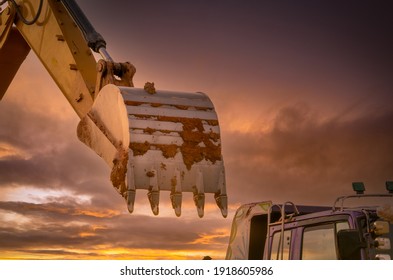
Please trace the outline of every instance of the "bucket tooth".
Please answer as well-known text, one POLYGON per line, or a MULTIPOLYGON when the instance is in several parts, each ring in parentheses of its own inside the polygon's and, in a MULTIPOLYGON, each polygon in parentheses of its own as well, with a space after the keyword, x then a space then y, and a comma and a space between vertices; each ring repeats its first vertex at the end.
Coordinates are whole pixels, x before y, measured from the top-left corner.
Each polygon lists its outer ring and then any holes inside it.
POLYGON ((227 195, 225 194, 215 194, 215 200, 218 207, 220 208, 222 216, 225 218, 227 217, 228 213, 228 202, 227 195))
POLYGON ((201 194, 194 194, 194 198, 193 196, 194 202, 197 208, 198 215, 201 219, 204 215, 204 211, 205 199, 205 194, 203 193, 199 193, 201 194))
POLYGON ((177 217, 180 217, 181 213, 182 197, 181 179, 181 175, 179 169, 176 168, 174 174, 174 175, 171 180, 172 191, 171 192, 170 197, 172 204, 172 206, 174 210, 177 217))
POLYGON ((151 206, 151 209, 154 215, 158 215, 159 213, 159 191, 149 191, 147 195, 151 206))
POLYGON ((219 187, 219 191, 216 193, 215 194, 215 200, 218 207, 220 208, 222 216, 225 218, 227 217, 228 213, 228 199, 226 193, 225 173, 224 169, 222 169, 220 173, 219 180, 219 184, 218 182, 219 187))
MULTIPOLYGON (((126 197, 127 206, 129 213, 132 213, 134 209, 134 206, 136 194, 135 184, 134 171, 134 167, 129 161, 127 171, 127 189, 125 197, 126 197)), ((129 151, 129 155, 130 157, 130 153, 129 151)))
POLYGON ((128 190, 126 195, 127 201, 127 206, 129 213, 132 213, 134 209, 135 200, 136 194, 135 190, 128 190))
POLYGON ((204 215, 204 211, 205 199, 204 189, 203 174, 201 170, 200 169, 197 171, 196 186, 196 187, 194 191, 194 197, 193 195, 194 202, 197 208, 198 215, 201 219, 204 215))
POLYGON ((154 215, 158 215, 159 211, 159 189, 158 184, 157 171, 153 168, 148 172, 146 174, 149 178, 150 185, 150 189, 148 193, 148 197, 151 207, 152 211, 154 215))
POLYGON ((170 197, 172 204, 172 206, 174 210, 177 217, 180 217, 181 215, 181 211, 182 197, 182 193, 171 193, 170 197))

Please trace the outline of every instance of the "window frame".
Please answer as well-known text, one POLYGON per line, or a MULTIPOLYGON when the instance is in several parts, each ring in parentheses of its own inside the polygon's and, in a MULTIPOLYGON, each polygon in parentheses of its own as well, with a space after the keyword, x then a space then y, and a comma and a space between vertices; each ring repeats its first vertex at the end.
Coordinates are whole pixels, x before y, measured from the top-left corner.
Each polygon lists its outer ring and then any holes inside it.
MULTIPOLYGON (((352 216, 346 213, 340 213, 340 214, 321 216, 323 217, 313 217, 306 219, 302 220, 299 218, 291 222, 285 223, 284 227, 284 231, 291 230, 291 236, 289 252, 289 260, 301 260, 302 258, 303 236, 304 228, 317 225, 329 223, 346 222, 348 223, 349 229, 356 228, 355 222, 352 216)), ((273 249, 273 236, 281 231, 281 224, 276 223, 271 225, 269 230, 270 234, 269 239, 268 237, 269 246, 265 246, 265 249, 268 249, 267 255, 267 259, 271 260, 273 249)), ((335 239, 336 253, 338 249, 337 244, 337 231, 335 235, 335 239)))
MULTIPOLYGON (((277 260, 277 258, 275 255, 273 259, 272 256, 273 252, 276 256, 278 249, 278 247, 276 251, 273 246, 274 244, 276 234, 277 236, 281 235, 281 230, 276 230, 272 235, 271 239, 271 243, 269 255, 269 260, 277 260)), ((288 254, 288 258, 283 258, 283 260, 290 260, 292 255, 291 248, 292 248, 293 230, 294 229, 284 229, 284 238, 286 235, 286 233, 289 233, 289 239, 288 254)), ((278 239, 278 242, 280 242, 280 239, 278 239)), ((277 244, 277 248, 278 246, 280 244, 277 244)), ((285 252, 284 255, 285 257, 285 252)), ((285 244, 285 240, 284 243, 285 244)), ((285 249, 285 245, 284 246, 285 249)))
MULTIPOLYGON (((300 250, 299 251, 300 255, 300 259, 303 260, 304 249, 305 241, 304 243, 306 233, 307 233, 310 228, 310 232, 317 230, 318 226, 321 230, 323 226, 327 226, 325 230, 333 230, 332 232, 333 236, 330 237, 334 243, 334 250, 335 258, 328 258, 325 260, 337 260, 339 259, 337 238, 337 234, 340 229, 338 227, 339 224, 347 224, 346 229, 350 229, 350 224, 348 220, 347 220, 337 219, 339 220, 328 221, 315 224, 310 224, 306 226, 302 227, 301 242, 300 250)), ((318 258, 316 259, 306 259, 309 260, 320 260, 325 258, 318 258)))

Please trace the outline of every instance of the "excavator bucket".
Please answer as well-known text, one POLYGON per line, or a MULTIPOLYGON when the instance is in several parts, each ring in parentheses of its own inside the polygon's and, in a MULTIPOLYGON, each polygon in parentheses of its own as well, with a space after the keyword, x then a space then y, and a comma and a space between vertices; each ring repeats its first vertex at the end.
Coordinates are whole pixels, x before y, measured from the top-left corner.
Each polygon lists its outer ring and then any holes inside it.
POLYGON ((205 193, 213 193, 217 204, 223 216, 227 217, 227 200, 224 169, 222 156, 219 124, 214 107, 208 96, 202 93, 188 93, 157 90, 153 87, 137 88, 116 86, 110 84, 103 87, 95 99, 92 109, 81 121, 78 126, 78 138, 91 148, 107 162, 111 169, 111 180, 113 185, 126 200, 129 212, 133 212, 136 190, 141 189, 148 190, 148 198, 153 212, 156 216, 159 211, 159 203, 160 191, 168 191, 176 215, 181 216, 182 192, 193 192, 193 198, 199 217, 204 216, 205 193))

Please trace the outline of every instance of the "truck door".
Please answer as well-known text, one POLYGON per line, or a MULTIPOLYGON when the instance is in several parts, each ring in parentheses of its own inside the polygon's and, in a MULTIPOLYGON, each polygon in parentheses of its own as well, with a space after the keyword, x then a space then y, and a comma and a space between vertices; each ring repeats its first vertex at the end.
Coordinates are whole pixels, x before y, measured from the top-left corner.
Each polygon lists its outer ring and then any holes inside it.
POLYGON ((281 250, 280 245, 281 247, 281 231, 278 231, 273 234, 272 246, 271 248, 270 259, 273 260, 277 260, 281 259, 283 260, 287 260, 291 259, 290 251, 292 242, 292 230, 287 229, 289 230, 284 230, 283 238, 284 238, 283 246, 283 250, 281 251, 281 250), (282 252, 282 255, 281 257, 281 253, 282 252))

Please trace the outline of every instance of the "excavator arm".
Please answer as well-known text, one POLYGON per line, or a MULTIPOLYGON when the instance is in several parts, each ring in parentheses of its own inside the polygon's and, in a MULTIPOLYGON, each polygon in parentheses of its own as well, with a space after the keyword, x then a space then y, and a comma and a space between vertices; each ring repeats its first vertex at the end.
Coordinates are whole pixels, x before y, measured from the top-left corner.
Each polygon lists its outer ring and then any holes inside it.
POLYGON ((227 201, 224 166, 221 151, 221 139, 217 116, 213 105, 208 96, 202 93, 187 93, 156 90, 153 83, 146 83, 145 88, 134 88, 132 79, 135 73, 135 67, 128 62, 118 63, 113 61, 106 49, 106 41, 94 29, 74 0, 4 0, 0 2, 3 7, 0 16, 0 99, 2 98, 21 64, 31 49, 36 54, 81 120, 77 129, 78 138, 105 160, 111 170, 110 179, 114 187, 126 200, 129 212, 133 211, 137 188, 148 190, 148 197, 153 213, 158 215, 160 191, 169 191, 175 214, 181 216, 182 192, 191 192, 200 217, 204 216, 205 193, 213 193, 223 216, 227 216, 227 201), (102 58, 97 63, 91 50, 101 54, 102 58))

